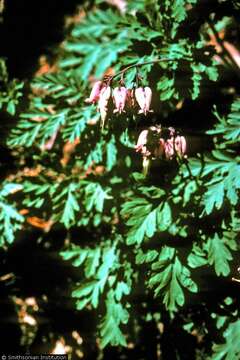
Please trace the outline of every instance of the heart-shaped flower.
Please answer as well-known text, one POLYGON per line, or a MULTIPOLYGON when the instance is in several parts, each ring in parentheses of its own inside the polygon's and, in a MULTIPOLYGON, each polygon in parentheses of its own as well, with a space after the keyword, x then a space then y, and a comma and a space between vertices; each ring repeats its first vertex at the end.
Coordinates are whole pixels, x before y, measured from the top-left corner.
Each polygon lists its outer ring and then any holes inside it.
POLYGON ((151 87, 140 87, 135 90, 135 96, 138 103, 140 107, 139 114, 143 112, 145 116, 148 112, 152 112, 152 110, 150 110, 151 101, 152 97, 152 90, 149 88, 151 87))
POLYGON ((128 90, 125 87, 121 86, 123 87, 118 87, 113 90, 113 97, 115 105, 116 108, 112 111, 115 113, 120 113, 125 112, 124 108, 125 108, 127 97, 128 90))
POLYGON ((148 130, 143 130, 140 134, 138 138, 138 139, 137 143, 135 147, 136 152, 140 152, 143 156, 149 156, 150 154, 150 153, 147 149, 147 144, 148 130))
POLYGON ((99 99, 101 90, 103 85, 102 81, 97 81, 93 86, 93 87, 90 94, 89 98, 88 98, 84 101, 87 103, 96 103, 99 99))
POLYGON ((103 128, 107 117, 108 109, 108 103, 111 96, 111 90, 110 86, 105 86, 101 88, 98 104, 98 108, 100 112, 101 120, 101 128, 103 128))
POLYGON ((175 139, 174 145, 176 153, 180 158, 186 157, 187 145, 186 138, 183 136, 179 136, 178 134, 175 139))

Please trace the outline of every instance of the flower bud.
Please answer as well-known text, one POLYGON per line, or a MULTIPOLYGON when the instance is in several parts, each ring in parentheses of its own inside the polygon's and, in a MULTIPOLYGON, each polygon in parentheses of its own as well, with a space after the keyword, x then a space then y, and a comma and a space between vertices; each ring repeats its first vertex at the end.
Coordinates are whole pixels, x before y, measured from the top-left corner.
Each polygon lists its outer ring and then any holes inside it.
POLYGON ((113 95, 114 101, 116 108, 112 111, 115 113, 120 113, 125 112, 124 110, 126 102, 127 96, 127 89, 124 87, 118 87, 113 90, 113 95))
POLYGON ((90 94, 89 98, 88 98, 84 101, 87 103, 96 103, 99 99, 100 94, 102 87, 102 81, 97 81, 93 86, 93 87, 90 94))

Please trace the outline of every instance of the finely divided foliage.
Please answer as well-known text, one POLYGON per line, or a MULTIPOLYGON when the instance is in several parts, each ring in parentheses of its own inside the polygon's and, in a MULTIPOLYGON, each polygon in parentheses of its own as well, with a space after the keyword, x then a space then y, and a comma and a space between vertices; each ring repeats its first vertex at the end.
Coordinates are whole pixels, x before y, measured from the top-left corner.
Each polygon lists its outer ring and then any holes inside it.
POLYGON ((19 214, 16 208, 14 203, 8 203, 8 196, 11 194, 21 190, 22 186, 18 184, 14 183, 4 183, 0 192, 0 244, 2 248, 10 244, 14 241, 16 231, 22 228, 22 224, 24 220, 23 216, 19 214))
MULTIPOLYGON (((115 9, 105 9, 106 1, 97 1, 97 7, 82 14, 82 19, 72 27, 71 33, 62 46, 58 72, 35 78, 32 83, 32 94, 28 110, 20 115, 19 122, 8 137, 8 145, 15 150, 25 148, 33 158, 34 165, 40 164, 42 171, 37 180, 29 177, 19 184, 7 184, 0 193, 0 239, 2 247, 13 241, 15 232, 21 228, 24 218, 17 211, 14 204, 7 204, 6 199, 12 188, 22 190, 18 200, 34 214, 41 212, 42 216, 68 229, 81 226, 98 234, 101 225, 108 227, 107 235, 98 237, 92 245, 70 244, 59 253, 61 257, 79 269, 79 284, 73 284, 72 295, 76 300, 77 309, 95 309, 100 315, 98 334, 102 348, 108 345, 127 346, 132 337, 125 325, 133 322, 135 289, 142 280, 144 296, 149 296, 158 307, 158 311, 172 318, 186 303, 187 297, 201 290, 196 275, 200 267, 210 268, 219 276, 229 276, 234 252, 238 250, 237 237, 240 227, 239 215, 240 157, 238 153, 240 129, 240 100, 236 97, 227 116, 223 117, 214 109, 216 124, 207 133, 214 141, 214 150, 188 159, 176 157, 172 160, 165 159, 158 162, 161 183, 152 185, 149 178, 140 173, 139 158, 133 150, 140 132, 141 115, 132 112, 118 113, 111 112, 104 130, 100 131, 100 117, 95 105, 85 104, 90 91, 89 79, 102 80, 107 70, 110 75, 129 65, 138 64, 124 74, 125 87, 136 88, 136 69, 144 87, 151 81, 154 98, 153 110, 158 113, 163 105, 166 117, 186 98, 194 100, 200 96, 202 83, 209 80, 216 81, 218 77, 216 61, 206 55, 206 43, 204 39, 204 26, 199 29, 198 42, 182 31, 189 14, 198 0, 181 0, 167 1, 144 0, 129 2, 128 9, 125 14, 121 14, 115 9), (63 161, 62 149, 66 144, 73 147, 67 161, 63 161), (211 232, 204 225, 205 221, 210 223, 216 214, 218 219, 211 232), (184 90, 179 84, 179 77, 184 67, 184 90), (168 57, 169 62, 158 62, 154 60, 168 57), (181 248, 186 245, 185 255, 181 248), (134 135, 132 128, 138 129, 134 135)), ((225 329, 223 335, 225 343, 213 345, 211 359, 237 359, 239 355, 236 338, 239 331, 239 320, 234 318, 225 329)))

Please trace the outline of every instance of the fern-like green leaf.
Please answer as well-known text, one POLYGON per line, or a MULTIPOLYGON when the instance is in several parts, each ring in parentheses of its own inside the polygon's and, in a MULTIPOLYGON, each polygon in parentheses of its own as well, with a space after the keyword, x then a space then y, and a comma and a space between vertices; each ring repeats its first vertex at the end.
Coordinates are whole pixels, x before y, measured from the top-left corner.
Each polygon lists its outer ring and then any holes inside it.
POLYGON ((213 354, 210 358, 209 360, 236 360, 240 358, 239 336, 240 332, 240 320, 236 320, 236 321, 229 324, 223 335, 225 340, 225 343, 221 344, 214 344, 213 347, 213 354))
POLYGON ((110 290, 108 293, 107 298, 105 302, 106 308, 106 314, 101 323, 100 328, 101 340, 100 344, 102 349, 109 344, 113 346, 127 346, 126 339, 120 328, 120 324, 125 324, 128 322, 129 314, 127 310, 123 306, 121 303, 116 301, 114 297, 114 291, 110 290))
POLYGON ((154 262, 152 266, 153 273, 149 280, 148 285, 155 288, 154 293, 155 296, 160 296, 163 298, 163 302, 167 310, 169 310, 171 313, 177 311, 178 306, 183 306, 185 299, 183 288, 185 288, 192 292, 197 292, 198 289, 196 284, 191 278, 189 269, 182 264, 177 256, 175 256, 175 252, 172 248, 164 247, 160 253, 158 261, 154 262))
POLYGON ((232 255, 228 248, 225 244, 223 240, 219 237, 217 233, 216 232, 213 238, 209 238, 206 245, 206 249, 208 254, 208 258, 209 264, 214 265, 215 270, 217 275, 219 276, 221 275, 225 276, 229 275, 230 271, 229 263, 232 259, 232 255))
MULTIPOLYGON (((131 245, 135 243, 140 244, 144 240, 145 236, 150 238, 154 235, 157 230, 162 231, 167 230, 171 223, 172 217, 171 212, 171 208, 167 202, 160 203, 160 205, 153 209, 152 204, 143 198, 137 198, 133 200, 125 203, 124 203, 122 207, 121 214, 124 217, 128 217, 126 224, 130 229, 127 235, 127 244, 131 245)), ((165 193, 164 192, 160 192, 155 196, 160 197, 165 193)), ((147 189, 147 192, 152 190, 151 189, 147 189)), ((144 188, 142 188, 143 193, 144 192, 144 188)))

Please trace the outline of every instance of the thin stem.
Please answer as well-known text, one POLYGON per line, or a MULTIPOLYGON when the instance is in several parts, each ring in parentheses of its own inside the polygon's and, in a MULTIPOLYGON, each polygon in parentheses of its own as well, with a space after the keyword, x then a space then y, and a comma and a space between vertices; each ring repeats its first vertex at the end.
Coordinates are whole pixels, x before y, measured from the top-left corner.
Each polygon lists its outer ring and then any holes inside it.
MULTIPOLYGON (((183 159, 182 160, 183 164, 185 165, 189 173, 191 179, 194 179, 194 177, 191 171, 190 167, 186 158, 185 158, 183 159)), ((197 182, 197 181, 195 178, 196 182, 197 182)))
MULTIPOLYGON (((175 61, 179 59, 160 58, 154 60, 148 61, 141 63, 136 63, 128 66, 114 75, 111 76, 108 80, 109 83, 111 83, 111 82, 114 78, 119 76, 123 74, 130 69, 136 67, 136 68, 150 64, 152 64, 162 62, 166 62, 175 61)), ((191 60, 190 57, 189 60, 191 60)))

